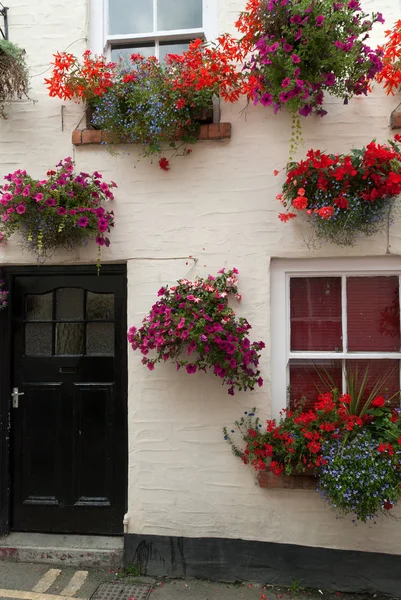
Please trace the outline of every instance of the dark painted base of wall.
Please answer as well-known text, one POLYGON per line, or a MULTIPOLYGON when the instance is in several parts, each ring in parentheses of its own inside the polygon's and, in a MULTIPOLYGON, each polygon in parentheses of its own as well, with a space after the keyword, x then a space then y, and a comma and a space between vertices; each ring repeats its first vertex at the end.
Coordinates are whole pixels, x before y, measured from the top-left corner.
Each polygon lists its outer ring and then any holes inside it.
POLYGON ((401 597, 401 556, 367 552, 336 550, 275 543, 219 538, 190 538, 129 534, 125 534, 124 565, 135 564, 140 566, 142 575, 161 577, 165 576, 181 578, 189 577, 231 582, 243 580, 264 583, 287 585, 296 580, 306 587, 348 592, 378 592, 394 596, 401 597))

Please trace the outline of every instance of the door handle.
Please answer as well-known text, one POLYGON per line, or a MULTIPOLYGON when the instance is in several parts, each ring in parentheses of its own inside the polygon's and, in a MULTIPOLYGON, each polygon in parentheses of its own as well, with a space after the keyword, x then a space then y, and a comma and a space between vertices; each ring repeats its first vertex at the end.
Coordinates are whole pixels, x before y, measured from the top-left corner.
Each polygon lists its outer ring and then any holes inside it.
POLYGON ((19 392, 18 387, 14 387, 13 386, 11 395, 12 399, 12 407, 14 408, 18 408, 19 404, 19 396, 21 396, 25 394, 24 392, 19 392))

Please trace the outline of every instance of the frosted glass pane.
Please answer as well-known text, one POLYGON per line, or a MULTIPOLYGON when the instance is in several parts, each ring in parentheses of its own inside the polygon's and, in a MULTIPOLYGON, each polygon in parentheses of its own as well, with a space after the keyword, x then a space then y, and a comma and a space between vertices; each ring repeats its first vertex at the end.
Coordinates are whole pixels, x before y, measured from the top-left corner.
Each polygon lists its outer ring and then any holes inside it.
POLYGON ((84 323, 56 323, 56 354, 61 355, 81 355, 84 351, 84 323))
POLYGON ((145 33, 153 31, 153 0, 109 0, 109 33, 112 35, 116 34, 145 33))
POLYGON ((84 297, 83 290, 78 288, 66 288, 57 290, 56 301, 56 320, 79 320, 83 319, 83 301, 84 297))
POLYGON ((101 320, 114 319, 114 294, 106 294, 87 292, 86 318, 89 320, 101 320))
POLYGON ((42 321, 40 320, 48 321, 52 321, 52 292, 40 295, 26 295, 26 319, 29 321, 42 321))
POLYGON ((25 354, 29 356, 48 356, 52 354, 52 323, 26 323, 25 328, 25 354))
POLYGON ((87 323, 86 353, 88 355, 114 355, 114 323, 87 323))
POLYGON ((129 68, 133 68, 133 65, 129 57, 134 53, 142 54, 145 58, 149 58, 151 56, 155 56, 155 48, 154 43, 150 45, 140 46, 133 46, 121 48, 112 48, 111 54, 111 58, 112 62, 120 63, 121 61, 123 67, 129 68))
POLYGON ((167 30, 202 28, 202 0, 158 0, 157 5, 157 27, 158 31, 167 30))
POLYGON ((160 44, 159 49, 159 60, 162 61, 164 60, 167 54, 180 54, 189 49, 189 42, 183 41, 179 43, 164 43, 160 44))

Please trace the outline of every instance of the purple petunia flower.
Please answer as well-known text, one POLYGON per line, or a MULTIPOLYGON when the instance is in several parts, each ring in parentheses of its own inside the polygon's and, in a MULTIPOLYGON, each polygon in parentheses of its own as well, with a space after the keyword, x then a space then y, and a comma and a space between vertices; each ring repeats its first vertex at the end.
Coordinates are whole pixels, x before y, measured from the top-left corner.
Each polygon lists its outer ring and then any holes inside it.
POLYGON ((83 216, 78 219, 77 224, 78 226, 83 228, 87 227, 88 223, 89 223, 89 219, 88 218, 83 216))
POLYGON ((316 19, 316 26, 321 26, 323 23, 325 19, 326 18, 322 15, 319 15, 316 19))

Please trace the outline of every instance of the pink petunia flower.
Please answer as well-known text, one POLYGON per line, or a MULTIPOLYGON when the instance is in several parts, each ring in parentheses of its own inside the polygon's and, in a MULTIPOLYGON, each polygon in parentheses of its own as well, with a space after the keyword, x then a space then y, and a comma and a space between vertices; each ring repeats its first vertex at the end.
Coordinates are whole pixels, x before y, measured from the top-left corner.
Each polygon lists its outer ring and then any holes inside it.
POLYGON ((89 219, 87 217, 83 216, 78 219, 77 224, 78 226, 83 228, 87 227, 88 223, 89 223, 89 219))
POLYGON ((19 204, 16 208, 16 212, 21 215, 25 213, 26 211, 26 206, 23 204, 19 204))

